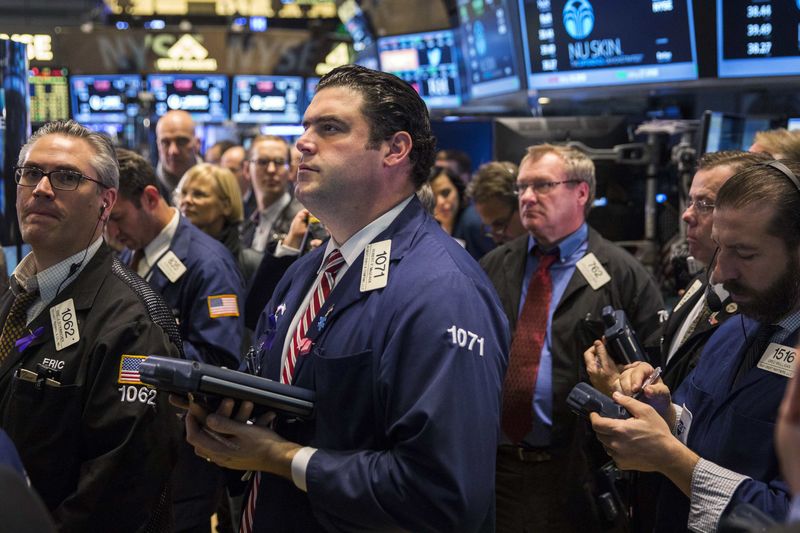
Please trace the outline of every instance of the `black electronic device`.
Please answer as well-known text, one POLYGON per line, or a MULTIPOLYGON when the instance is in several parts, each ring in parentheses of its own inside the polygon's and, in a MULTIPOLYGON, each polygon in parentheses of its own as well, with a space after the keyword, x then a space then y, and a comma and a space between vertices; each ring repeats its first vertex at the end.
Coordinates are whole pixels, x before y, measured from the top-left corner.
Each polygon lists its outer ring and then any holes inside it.
POLYGON ((142 87, 140 75, 72 75, 70 81, 73 119, 83 124, 125 124, 130 117, 135 117, 139 114, 138 95, 142 87))
POLYGON ((581 382, 573 387, 568 396, 567 400, 567 404, 573 412, 585 418, 589 418, 590 413, 595 412, 604 418, 626 419, 631 417, 627 410, 599 391, 587 383, 581 382))
POLYGON ((736 150, 747 151, 753 143, 756 132, 772 129, 772 121, 767 117, 759 117, 747 116, 730 113, 706 110, 701 119, 700 128, 698 137, 700 141, 698 149, 700 154, 725 150, 736 150))
POLYGON ((67 68, 62 68, 34 67, 30 69, 29 84, 30 110, 30 119, 32 123, 40 124, 56 120, 65 120, 69 118, 69 88, 67 80, 67 68))
POLYGON ((608 0, 601 2, 591 0, 519 0, 523 48, 527 70, 529 88, 540 90, 666 82, 698 79, 694 32, 694 20, 691 0, 683 0, 628 2, 623 0, 608 0))
POLYGON ((635 333, 630 326, 624 311, 615 309, 611 306, 605 306, 602 310, 602 319, 606 327, 604 334, 607 348, 610 356, 619 364, 628 364, 637 361, 648 361, 646 353, 642 347, 635 333))
POLYGON ((717 54, 718 74, 720 78, 736 78, 760 76, 787 76, 800 74, 800 52, 798 48, 798 27, 800 23, 800 4, 795 0, 778 1, 770 0, 762 0, 755 2, 746 0, 716 0, 717 35, 717 54))
POLYGON ((437 31, 381 37, 377 42, 381 70, 395 75, 407 82, 418 92, 429 108, 458 108, 462 105, 461 74, 459 68, 457 37, 453 30, 446 29, 437 31))
POLYGON ((469 99, 483 98, 506 94, 522 89, 522 81, 518 65, 516 41, 519 26, 510 0, 497 0, 493 2, 475 2, 471 0, 457 0, 458 16, 465 70, 466 90, 469 99))
POLYGON ((303 79, 298 76, 267 76, 241 75, 233 77, 232 120, 238 123, 256 123, 273 124, 277 123, 300 124, 302 117, 302 102, 304 86, 303 79))
POLYGON ((153 95, 155 100, 154 107, 155 114, 159 117, 171 110, 183 110, 189 112, 195 121, 206 123, 211 122, 223 122, 229 118, 229 88, 227 76, 214 74, 149 74, 147 78, 147 88, 153 95))
POLYGON ((264 378, 199 362, 156 356, 151 356, 140 363, 139 372, 141 381, 158 389, 183 395, 190 393, 194 396, 202 396, 201 400, 211 406, 226 397, 255 403, 254 414, 272 411, 294 417, 309 418, 313 415, 315 396, 313 391, 299 387, 280 383, 264 378))

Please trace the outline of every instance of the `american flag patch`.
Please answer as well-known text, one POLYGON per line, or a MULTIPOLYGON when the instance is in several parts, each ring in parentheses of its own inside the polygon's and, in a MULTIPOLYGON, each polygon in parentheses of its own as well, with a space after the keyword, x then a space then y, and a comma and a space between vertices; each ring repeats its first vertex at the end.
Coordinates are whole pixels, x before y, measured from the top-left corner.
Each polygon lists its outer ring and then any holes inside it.
POLYGON ((239 312, 237 296, 234 294, 227 294, 225 295, 220 295, 210 296, 207 298, 210 318, 229 317, 237 317, 241 314, 239 312))
POLYGON ((143 384, 140 380, 140 375, 139 370, 141 362, 145 360, 148 357, 144 355, 131 355, 123 354, 121 357, 118 383, 123 384, 135 384, 139 385, 143 384))

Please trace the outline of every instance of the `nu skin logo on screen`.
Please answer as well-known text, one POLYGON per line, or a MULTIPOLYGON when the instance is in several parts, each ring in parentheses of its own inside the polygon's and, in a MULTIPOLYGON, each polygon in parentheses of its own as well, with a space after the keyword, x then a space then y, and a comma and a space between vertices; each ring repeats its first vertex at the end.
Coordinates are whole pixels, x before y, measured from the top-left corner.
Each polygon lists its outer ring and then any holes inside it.
POLYGON ((589 36, 594 27, 595 18, 593 8, 591 4, 588 0, 568 0, 563 10, 563 21, 566 31, 573 39, 578 40, 584 39, 589 36))
POLYGON ((586 41, 581 40, 588 37, 594 29, 595 23, 595 15, 593 7, 588 0, 568 0, 563 9, 563 23, 568 34, 578 42, 568 43, 569 61, 576 66, 602 66, 608 58, 624 55, 620 38, 608 39, 598 39, 586 41))

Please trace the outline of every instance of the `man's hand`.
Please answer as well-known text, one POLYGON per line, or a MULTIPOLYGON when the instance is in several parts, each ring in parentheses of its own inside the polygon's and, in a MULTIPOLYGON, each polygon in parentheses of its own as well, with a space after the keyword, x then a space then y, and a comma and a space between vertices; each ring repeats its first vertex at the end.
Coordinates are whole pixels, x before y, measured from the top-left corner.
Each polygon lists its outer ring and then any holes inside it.
POLYGON ((795 374, 787 388, 780 408, 776 431, 776 446, 782 473, 792 492, 796 497, 800 492, 800 385, 799 381, 800 375, 796 365, 795 374))
POLYGON ((303 238, 309 226, 308 221, 310 214, 307 209, 302 209, 297 212, 292 221, 288 233, 283 241, 283 245, 296 249, 299 249, 302 243, 303 238))
POLYGON ((615 390, 619 391, 626 396, 635 397, 639 400, 653 407, 666 422, 670 428, 674 428, 676 420, 675 412, 671 402, 671 396, 669 388, 659 378, 647 386, 645 384, 655 370, 650 364, 638 361, 625 366, 624 370, 620 375, 615 390))
POLYGON ((208 414, 204 407, 193 401, 189 403, 189 410, 186 417, 187 440, 194 448, 196 454, 226 468, 270 472, 291 480, 291 462, 300 445, 285 440, 267 427, 275 417, 274 413, 267 413, 251 424, 247 423, 252 413, 253 406, 252 402, 243 402, 237 413, 233 414, 234 401, 226 398, 215 413, 208 414))
POLYGON ((622 470, 655 471, 665 474, 688 496, 690 490, 692 473, 699 457, 674 437, 663 418, 651 406, 617 392, 613 394, 613 399, 628 410, 632 418, 623 420, 604 418, 595 413, 590 414, 591 421, 598 438, 608 453, 622 470))
POLYGON ((623 392, 619 386, 619 378, 624 368, 624 365, 619 365, 610 357, 602 340, 596 340, 583 354, 586 367, 592 386, 607 396, 611 396, 614 391, 623 392))

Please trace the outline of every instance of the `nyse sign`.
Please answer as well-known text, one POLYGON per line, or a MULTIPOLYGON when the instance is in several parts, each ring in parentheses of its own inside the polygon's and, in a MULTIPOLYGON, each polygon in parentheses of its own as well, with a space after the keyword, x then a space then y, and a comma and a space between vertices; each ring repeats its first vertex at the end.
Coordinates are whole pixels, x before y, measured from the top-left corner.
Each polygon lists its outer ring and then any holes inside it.
POLYGON ((311 46, 310 33, 302 30, 272 30, 266 33, 249 35, 246 40, 237 36, 231 36, 224 30, 214 31, 205 31, 200 35, 192 34, 190 39, 186 39, 187 34, 155 34, 144 31, 97 31, 88 39, 86 34, 65 32, 54 37, 54 50, 59 63, 70 66, 73 72, 102 73, 171 71, 190 71, 215 70, 221 73, 262 72, 273 72, 279 64, 292 63, 296 71, 314 71, 314 54, 295 55, 299 51, 311 46), (209 68, 215 62, 215 68, 209 68))

